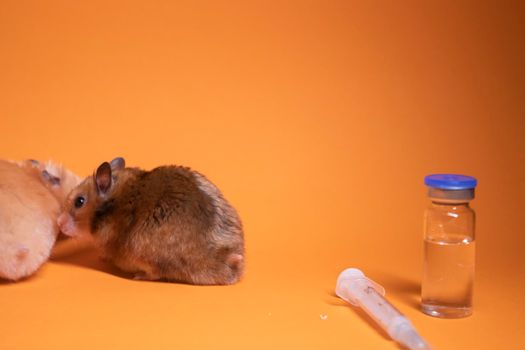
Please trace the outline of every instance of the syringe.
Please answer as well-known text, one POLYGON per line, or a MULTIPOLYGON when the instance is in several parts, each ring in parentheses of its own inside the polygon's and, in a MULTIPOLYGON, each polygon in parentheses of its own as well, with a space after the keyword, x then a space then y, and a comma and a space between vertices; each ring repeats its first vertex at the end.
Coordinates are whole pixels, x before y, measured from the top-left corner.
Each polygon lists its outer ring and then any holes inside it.
POLYGON ((362 307, 368 315, 372 317, 390 336, 394 340, 412 350, 430 350, 430 347, 417 332, 408 319, 383 297, 385 293, 384 288, 366 277, 360 269, 352 268, 348 268, 341 273, 338 278, 336 288, 336 293, 339 297, 353 305, 362 307))

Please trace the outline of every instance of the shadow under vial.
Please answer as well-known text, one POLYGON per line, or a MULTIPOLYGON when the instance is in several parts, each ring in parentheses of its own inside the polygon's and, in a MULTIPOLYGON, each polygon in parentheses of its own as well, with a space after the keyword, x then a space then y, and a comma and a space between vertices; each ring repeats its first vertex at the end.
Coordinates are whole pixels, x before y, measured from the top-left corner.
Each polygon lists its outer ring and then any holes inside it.
POLYGON ((421 282, 401 276, 397 276, 389 273, 384 273, 382 274, 375 274, 376 281, 384 287, 386 292, 386 296, 393 295, 403 303, 419 311, 420 306, 421 282))

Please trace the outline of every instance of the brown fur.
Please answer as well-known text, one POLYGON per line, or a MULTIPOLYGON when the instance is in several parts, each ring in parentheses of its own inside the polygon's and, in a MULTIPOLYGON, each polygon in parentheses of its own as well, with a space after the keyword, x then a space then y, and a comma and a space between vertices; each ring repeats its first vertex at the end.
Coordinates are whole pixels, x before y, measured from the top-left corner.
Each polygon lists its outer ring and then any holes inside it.
POLYGON ((72 235, 78 232, 87 232, 91 233, 103 256, 122 270, 135 273, 136 278, 153 280, 162 279, 197 284, 229 284, 237 282, 242 275, 244 266, 244 242, 241 222, 235 210, 224 198, 218 189, 202 175, 188 168, 177 166, 165 166, 146 171, 135 168, 124 168, 113 165, 112 170, 106 162, 100 166, 94 176, 88 178, 71 193, 59 222, 66 232, 72 235), (80 196, 84 196, 86 201, 82 208, 75 208, 74 201, 80 196))

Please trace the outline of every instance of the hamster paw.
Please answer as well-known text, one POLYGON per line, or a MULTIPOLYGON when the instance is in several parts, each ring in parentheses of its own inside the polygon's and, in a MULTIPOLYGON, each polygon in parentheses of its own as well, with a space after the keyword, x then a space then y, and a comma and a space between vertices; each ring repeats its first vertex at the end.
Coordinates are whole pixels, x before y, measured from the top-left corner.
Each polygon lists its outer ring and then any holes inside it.
POLYGON ((23 260, 28 254, 29 252, 29 248, 23 245, 20 245, 16 254, 16 258, 19 260, 23 260))

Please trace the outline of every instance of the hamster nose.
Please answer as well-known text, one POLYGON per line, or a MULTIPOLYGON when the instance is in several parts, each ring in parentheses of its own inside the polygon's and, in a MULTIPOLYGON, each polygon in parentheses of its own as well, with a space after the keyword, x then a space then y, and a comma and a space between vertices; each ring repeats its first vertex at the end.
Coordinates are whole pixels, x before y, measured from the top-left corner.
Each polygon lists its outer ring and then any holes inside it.
POLYGON ((62 233, 68 236, 72 236, 75 230, 74 229, 74 223, 73 219, 70 214, 66 213, 62 213, 57 219, 57 223, 62 233))

